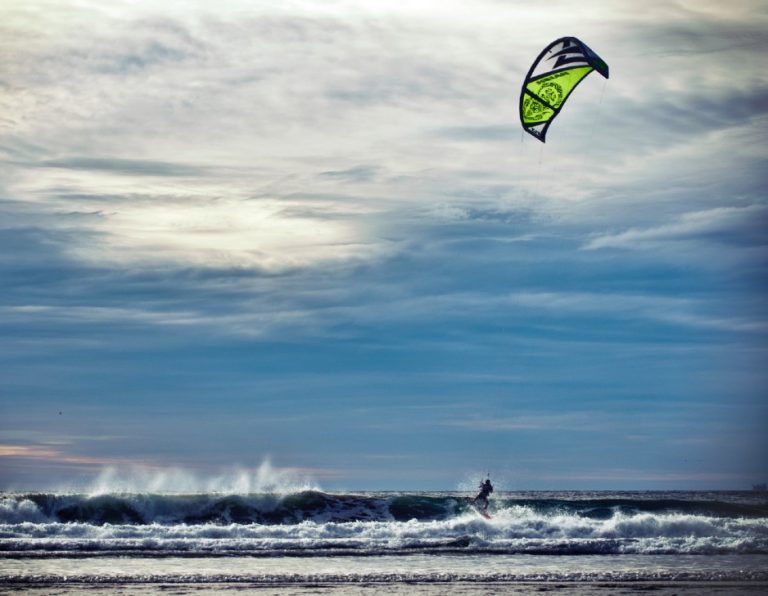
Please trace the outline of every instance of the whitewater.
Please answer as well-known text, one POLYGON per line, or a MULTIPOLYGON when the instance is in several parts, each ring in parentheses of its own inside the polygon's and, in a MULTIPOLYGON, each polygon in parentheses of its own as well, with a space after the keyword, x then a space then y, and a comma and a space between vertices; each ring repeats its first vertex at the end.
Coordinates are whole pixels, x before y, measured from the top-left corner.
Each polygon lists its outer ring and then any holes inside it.
POLYGON ((281 592, 300 594, 303 586, 320 584, 344 590, 367 585, 446 585, 469 592, 481 585, 565 582, 575 590, 586 582, 596 591, 599 582, 618 582, 635 586, 673 582, 677 591, 687 583, 715 585, 764 590, 768 584, 768 501, 764 494, 752 492, 500 492, 491 501, 491 520, 484 520, 471 509, 467 492, 386 492, 326 493, 313 487, 284 492, 227 493, 83 492, 0 493, 0 590, 37 589, 54 586, 156 586, 172 583, 194 592, 204 586, 282 586, 281 592))

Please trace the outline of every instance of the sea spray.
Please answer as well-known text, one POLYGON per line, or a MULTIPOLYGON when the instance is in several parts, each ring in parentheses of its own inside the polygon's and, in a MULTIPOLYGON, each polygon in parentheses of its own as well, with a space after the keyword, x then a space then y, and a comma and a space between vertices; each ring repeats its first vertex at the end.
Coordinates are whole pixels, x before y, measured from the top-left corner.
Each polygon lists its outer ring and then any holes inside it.
POLYGON ((269 459, 265 459, 257 468, 234 467, 223 472, 208 476, 186 469, 175 467, 162 467, 135 465, 127 466, 107 466, 101 472, 83 492, 91 496, 121 493, 144 494, 240 494, 263 493, 286 494, 307 490, 319 489, 318 485, 309 477, 289 468, 275 468, 269 459))

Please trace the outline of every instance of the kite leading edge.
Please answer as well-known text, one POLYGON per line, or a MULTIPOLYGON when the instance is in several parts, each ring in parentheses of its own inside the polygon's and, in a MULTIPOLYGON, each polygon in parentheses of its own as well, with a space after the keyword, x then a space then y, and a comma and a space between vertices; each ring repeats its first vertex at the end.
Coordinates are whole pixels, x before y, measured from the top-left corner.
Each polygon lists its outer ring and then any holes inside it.
POLYGON ((548 128, 559 113, 570 94, 587 75, 595 70, 607 79, 609 75, 608 65, 593 51, 576 37, 563 37, 549 44, 539 55, 528 72, 523 83, 520 98, 520 120, 525 131, 544 142, 548 128))

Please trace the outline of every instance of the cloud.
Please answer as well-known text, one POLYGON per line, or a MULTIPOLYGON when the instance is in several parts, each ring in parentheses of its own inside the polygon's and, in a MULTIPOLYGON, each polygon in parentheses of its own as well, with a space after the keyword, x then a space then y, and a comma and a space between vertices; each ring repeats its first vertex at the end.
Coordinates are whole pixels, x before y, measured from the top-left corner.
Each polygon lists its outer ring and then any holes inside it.
POLYGON ((460 141, 471 141, 486 142, 520 140, 520 127, 506 124, 500 124, 498 125, 453 127, 449 127, 438 130, 436 134, 440 137, 460 141))
MULTIPOLYGON (((768 112, 768 84, 744 85, 737 82, 732 88, 722 89, 718 81, 705 82, 700 85, 685 84, 679 89, 663 91, 657 96, 642 94, 611 97, 610 92, 605 105, 600 106, 600 118, 606 122, 600 128, 609 131, 617 138, 630 138, 635 158, 640 154, 660 152, 669 157, 674 156, 666 151, 676 146, 699 145, 714 133, 741 127, 761 127, 761 121, 768 112)), ((617 156, 621 159, 630 159, 632 154, 622 152, 617 156)), ((756 155, 765 155, 759 149, 756 155)), ((708 149, 705 145, 698 150, 708 149)), ((600 143, 603 148, 607 143, 600 143)))
POLYGON ((376 176, 379 170, 377 166, 359 165, 345 170, 337 171, 330 171, 322 172, 321 176, 329 178, 359 183, 372 181, 376 176))
POLYGON ((734 316, 724 316, 708 311, 719 306, 694 299, 652 295, 604 294, 576 292, 570 293, 551 293, 525 292, 509 296, 510 303, 536 309, 545 309, 555 311, 564 316, 583 315, 599 315, 604 321, 607 316, 641 320, 647 320, 704 329, 713 329, 722 331, 764 333, 768 328, 768 322, 760 318, 754 318, 734 316))
POLYGON ((579 413, 539 414, 532 413, 519 416, 508 417, 476 418, 470 416, 457 420, 448 420, 441 423, 448 426, 462 428, 468 430, 487 432, 530 431, 539 433, 552 431, 587 432, 591 433, 611 430, 616 425, 605 420, 605 417, 593 412, 577 412, 579 413))
POLYGON ((111 458, 97 457, 69 454, 57 449, 47 446, 23 445, 4 444, 0 446, 0 458, 18 459, 27 460, 40 460, 51 463, 91 466, 101 466, 125 462, 124 458, 111 458))
POLYGON ((206 173, 204 168, 182 164, 177 164, 159 161, 126 159, 116 159, 85 157, 72 157, 40 161, 36 167, 108 172, 132 176, 173 176, 190 177, 201 176, 206 173))
MULTIPOLYGON (((52 236, 51 229, 67 230, 65 243, 61 246, 69 258, 94 265, 155 266, 238 267, 275 271, 339 261, 374 259, 389 252, 393 245, 387 240, 367 237, 365 210, 341 203, 269 198, 250 200, 235 196, 208 197, 202 192, 200 196, 160 196, 128 194, 92 195, 67 194, 63 199, 37 206, 37 211, 46 214, 50 227, 44 233, 52 236), (62 204, 66 205, 67 213, 61 213, 62 204)), ((150 175, 175 176, 183 172, 161 166, 150 175)), ((141 166, 131 170, 132 175, 143 176, 147 171, 141 166)), ((111 162, 107 171, 115 172, 111 162)))
POLYGON ((195 320, 194 313, 174 312, 166 312, 128 308, 97 306, 80 306, 72 305, 62 306, 40 305, 21 305, 0 308, 0 320, 22 322, 26 319, 38 323, 47 320, 51 322, 76 324, 86 322, 90 324, 113 324, 121 322, 139 322, 169 325, 185 324, 195 320))
MULTIPOLYGON (((588 250, 607 248, 640 249, 664 246, 671 242, 697 238, 717 236, 723 239, 739 243, 744 240, 744 230, 754 226, 760 226, 768 221, 768 206, 756 204, 744 207, 725 207, 685 213, 677 217, 673 221, 649 228, 632 228, 620 233, 599 235, 591 240, 583 247, 588 250)), ((755 241, 755 234, 751 237, 755 241)))
MULTIPOLYGON (((561 150, 553 144, 550 164, 562 172, 563 188, 546 187, 547 200, 529 200, 541 168, 539 154, 503 158, 492 141, 515 140, 516 93, 508 94, 519 70, 525 71, 527 43, 493 42, 499 24, 493 16, 507 8, 490 2, 468 20, 458 4, 445 9, 443 21, 426 19, 428 3, 409 10, 377 5, 371 18, 343 3, 318 11, 312 4, 298 3, 287 9, 251 8, 234 17, 194 11, 186 19, 164 10, 128 9, 120 18, 133 24, 116 37, 102 34, 103 27, 72 6, 69 11, 74 22, 83 21, 84 33, 74 38, 57 29, 58 18, 36 23, 16 14, 18 29, 42 27, 51 33, 50 44, 16 45, 13 78, 48 101, 34 104, 27 94, 12 92, 9 113, 24 124, 15 128, 17 139, 34 140, 44 153, 31 165, 15 165, 13 193, 59 204, 77 195, 125 196, 118 210, 82 227, 98 232, 99 241, 71 251, 78 258, 148 262, 155 258, 190 266, 291 267, 349 258, 350 246, 366 247, 357 254, 375 259, 389 249, 380 240, 402 222, 385 207, 369 218, 348 218, 342 231, 315 218, 292 228, 272 211, 245 245, 242 226, 190 233, 188 215, 209 220, 241 220, 252 223, 254 195, 275 201, 324 191, 330 212, 344 201, 350 184, 365 186, 357 205, 421 205, 425 197, 439 197, 450 208, 488 209, 482 201, 532 206, 538 211, 568 208, 571 196, 595 196, 592 185, 574 183, 574 171, 585 177, 598 166, 584 167, 584 159, 610 152, 612 160, 602 160, 596 180, 604 188, 627 174, 616 165, 658 148, 658 137, 665 134, 686 145, 692 142, 680 133, 718 129, 765 111, 765 85, 728 85, 729 93, 704 91, 686 85, 654 95, 627 91, 632 79, 621 77, 599 113, 615 134, 591 138, 590 154, 574 149, 565 132, 561 150), (482 169, 490 174, 484 189, 460 173, 482 169), (30 79, 31 69, 17 66, 45 62, 47 78, 30 79), (205 207, 176 200, 184 195, 211 198, 205 207), (178 210, 173 222, 157 213, 178 210), (176 182, 172 178, 195 178, 194 183, 176 182), (477 25, 489 34, 477 36, 477 25)), ((709 16, 680 8, 666 9, 676 27, 713 27, 709 16)), ((653 30, 669 44, 681 34, 653 30)), ((294 200, 284 207, 294 213, 309 207, 294 200)), ((532 22, 541 15, 534 10, 517 15, 532 22)), ((573 122, 591 122, 576 107, 573 122)), ((702 85, 714 86, 716 79, 698 77, 702 85)), ((631 37, 627 53, 643 43, 631 37)), ((598 13, 592 5, 583 9, 595 19, 598 13)), ((648 175, 640 166, 637 179, 648 175)))

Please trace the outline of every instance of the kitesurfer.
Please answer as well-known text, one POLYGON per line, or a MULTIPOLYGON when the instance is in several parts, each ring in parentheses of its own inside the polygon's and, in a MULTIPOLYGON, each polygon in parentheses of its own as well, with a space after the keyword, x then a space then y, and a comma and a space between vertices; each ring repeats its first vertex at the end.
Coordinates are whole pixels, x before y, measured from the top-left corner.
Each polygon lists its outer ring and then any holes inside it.
POLYGON ((488 499, 489 495, 493 492, 493 487, 489 477, 485 481, 480 483, 479 487, 480 493, 474 498, 473 503, 482 509, 483 511, 487 509, 488 505, 488 499))

